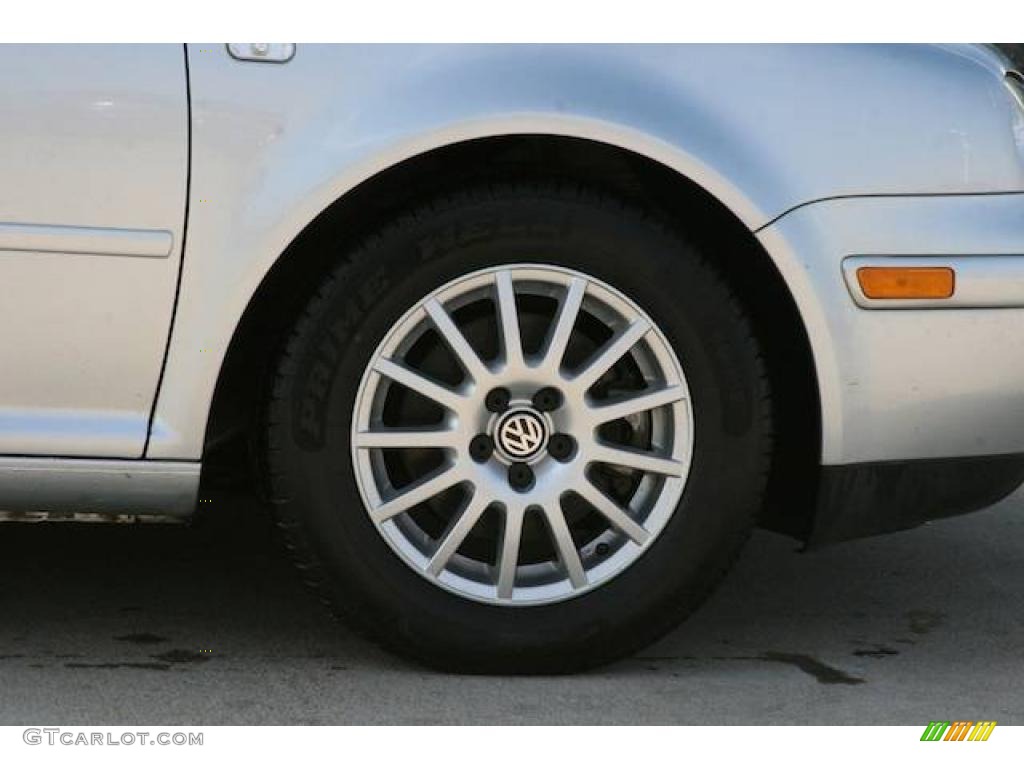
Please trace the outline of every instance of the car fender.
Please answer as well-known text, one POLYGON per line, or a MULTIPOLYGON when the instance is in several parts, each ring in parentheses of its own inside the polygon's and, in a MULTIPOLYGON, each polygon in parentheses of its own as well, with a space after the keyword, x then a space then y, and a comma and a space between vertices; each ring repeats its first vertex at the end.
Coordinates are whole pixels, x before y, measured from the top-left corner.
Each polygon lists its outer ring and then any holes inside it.
MULTIPOLYGON (((698 183, 754 231, 814 200, 861 195, 956 194, 1024 190, 1021 156, 1024 128, 1019 109, 1003 83, 1000 59, 974 49, 928 46, 301 46, 292 60, 282 64, 236 61, 219 45, 188 46, 192 135, 188 224, 178 301, 146 457, 191 460, 201 457, 209 407, 226 350, 248 304, 277 259, 317 215, 368 178, 430 150, 473 139, 514 134, 569 136, 607 143, 645 156, 698 183)), ((802 261, 823 256, 768 249, 784 279, 798 279, 802 261)), ((806 323, 821 313, 803 290, 794 293, 806 323)))

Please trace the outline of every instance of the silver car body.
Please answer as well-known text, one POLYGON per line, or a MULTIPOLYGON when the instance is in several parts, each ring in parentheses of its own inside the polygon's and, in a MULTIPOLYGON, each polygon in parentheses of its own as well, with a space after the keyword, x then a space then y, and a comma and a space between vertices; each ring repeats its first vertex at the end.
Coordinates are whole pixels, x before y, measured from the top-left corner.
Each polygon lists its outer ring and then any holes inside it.
POLYGON ((256 290, 292 242, 321 212, 374 176, 431 150, 480 138, 522 134, 576 137, 627 149, 694 181, 729 209, 759 239, 793 296, 811 346, 820 401, 821 465, 1024 453, 1024 141, 1024 112, 1003 58, 990 48, 971 46, 299 46, 287 61, 233 57, 224 44, 173 46, 0 47, 0 87, 5 105, 0 140, 0 366, 0 507, 135 509, 185 513, 193 508, 211 405, 228 347, 256 290), (937 259, 958 269, 958 300, 938 307, 925 303, 877 306, 848 279, 849 265, 898 258, 937 259))

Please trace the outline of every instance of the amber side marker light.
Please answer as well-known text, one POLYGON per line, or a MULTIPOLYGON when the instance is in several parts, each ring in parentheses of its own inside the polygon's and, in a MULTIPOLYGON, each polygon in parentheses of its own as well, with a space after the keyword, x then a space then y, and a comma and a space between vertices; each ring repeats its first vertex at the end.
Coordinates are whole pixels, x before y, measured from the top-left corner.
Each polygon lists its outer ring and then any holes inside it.
POLYGON ((870 299, 943 299, 952 297, 955 289, 955 274, 953 269, 948 267, 859 267, 857 271, 857 278, 864 295, 870 299))

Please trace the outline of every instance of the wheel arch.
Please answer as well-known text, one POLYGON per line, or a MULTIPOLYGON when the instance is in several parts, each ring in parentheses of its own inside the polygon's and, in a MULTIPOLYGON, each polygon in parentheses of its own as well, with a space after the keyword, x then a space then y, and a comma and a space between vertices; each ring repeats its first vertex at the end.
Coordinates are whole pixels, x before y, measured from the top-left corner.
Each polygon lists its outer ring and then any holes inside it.
POLYGON ((821 413, 814 361, 801 313, 776 263, 744 222, 743 214, 667 163, 604 141, 560 135, 523 133, 489 136, 451 143, 415 154, 371 175, 333 201, 302 228, 265 273, 235 327, 217 376, 204 439, 204 473, 211 475, 225 468, 239 469, 238 458, 247 452, 256 480, 260 481, 258 440, 261 406, 270 384, 273 361, 293 321, 338 253, 353 245, 420 200, 478 184, 550 181, 581 183, 616 196, 651 213, 696 241, 735 287, 752 318, 768 362, 776 412, 776 442, 763 525, 804 539, 810 530, 821 452, 821 413))

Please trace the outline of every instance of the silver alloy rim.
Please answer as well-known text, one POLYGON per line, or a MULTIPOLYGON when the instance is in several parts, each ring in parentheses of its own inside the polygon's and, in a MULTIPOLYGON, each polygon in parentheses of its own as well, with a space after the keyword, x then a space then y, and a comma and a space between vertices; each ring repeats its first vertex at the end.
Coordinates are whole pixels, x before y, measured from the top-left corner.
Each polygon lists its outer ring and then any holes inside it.
POLYGON ((373 355, 359 385, 352 425, 352 458, 361 498, 376 529, 407 565, 434 584, 469 599, 505 605, 534 605, 573 598, 603 584, 636 562, 664 528, 680 501, 692 459, 693 421, 689 391, 679 360, 659 329, 643 311, 616 289, 582 273, 555 266, 524 264, 490 268, 456 279, 423 298, 392 327, 373 355), (561 395, 559 406, 540 408, 535 400, 546 387, 561 395), (503 391, 509 400, 505 409, 488 408, 488 393, 503 391), (444 356, 457 376, 425 370, 444 356), (473 438, 491 446, 490 456, 470 455, 473 438), (487 327, 494 338, 487 355, 487 327), (527 326, 536 340, 527 341, 527 326))

